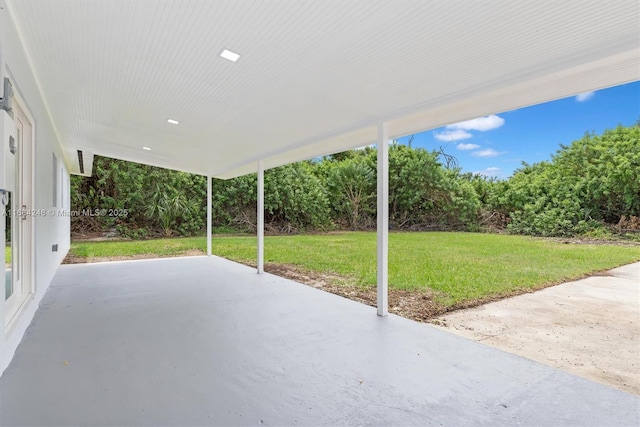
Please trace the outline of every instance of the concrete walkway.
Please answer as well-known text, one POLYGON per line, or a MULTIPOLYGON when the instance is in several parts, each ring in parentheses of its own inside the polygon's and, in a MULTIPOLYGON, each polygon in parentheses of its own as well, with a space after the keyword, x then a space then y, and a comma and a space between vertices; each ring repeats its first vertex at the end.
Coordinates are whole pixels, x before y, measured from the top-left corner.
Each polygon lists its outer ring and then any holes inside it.
POLYGON ((640 401, 638 397, 422 324, 392 315, 380 319, 373 308, 272 275, 256 275, 252 269, 219 258, 195 257, 188 258, 61 266, 9 368, 0 379, 0 425, 364 425, 522 425, 637 426, 640 422, 640 401))
POLYGON ((606 273, 544 289, 530 294, 526 294, 443 316, 437 319, 445 330, 542 363, 627 391, 640 395, 640 262, 612 270, 606 273))

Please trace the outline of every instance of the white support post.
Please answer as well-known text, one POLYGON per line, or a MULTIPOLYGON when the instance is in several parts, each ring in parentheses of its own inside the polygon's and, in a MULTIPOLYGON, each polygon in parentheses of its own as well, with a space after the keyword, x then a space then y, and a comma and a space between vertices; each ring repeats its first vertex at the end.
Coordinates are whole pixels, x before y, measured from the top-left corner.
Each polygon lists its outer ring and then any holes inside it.
POLYGON ((388 125, 385 123, 379 125, 378 131, 377 154, 377 313, 380 317, 388 315, 388 233, 389 227, 388 216, 389 192, 388 159, 389 148, 388 141, 388 125))
POLYGON ((212 194, 212 178, 209 174, 207 177, 207 255, 210 256, 212 255, 212 194))
POLYGON ((264 167, 263 162, 261 159, 258 164, 257 191, 257 237, 258 241, 257 258, 257 273, 261 275, 264 271, 264 167))

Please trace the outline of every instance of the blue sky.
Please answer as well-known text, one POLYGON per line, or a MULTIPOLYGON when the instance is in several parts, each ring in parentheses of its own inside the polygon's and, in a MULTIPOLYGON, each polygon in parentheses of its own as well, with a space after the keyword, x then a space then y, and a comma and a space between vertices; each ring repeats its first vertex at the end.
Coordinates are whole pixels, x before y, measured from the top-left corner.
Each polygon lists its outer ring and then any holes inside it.
MULTIPOLYGON (((640 81, 628 84, 591 92, 538 105, 479 118, 416 134, 412 143, 412 147, 422 147, 428 150, 437 150, 442 146, 447 154, 454 155, 463 171, 504 178, 511 176, 514 170, 520 168, 523 160, 530 164, 549 159, 560 148, 560 144, 569 145, 572 141, 582 138, 587 131, 600 134, 606 129, 615 127, 619 124, 627 126, 635 123, 640 117, 640 81)), ((397 142, 406 144, 410 137, 402 137, 397 142)))

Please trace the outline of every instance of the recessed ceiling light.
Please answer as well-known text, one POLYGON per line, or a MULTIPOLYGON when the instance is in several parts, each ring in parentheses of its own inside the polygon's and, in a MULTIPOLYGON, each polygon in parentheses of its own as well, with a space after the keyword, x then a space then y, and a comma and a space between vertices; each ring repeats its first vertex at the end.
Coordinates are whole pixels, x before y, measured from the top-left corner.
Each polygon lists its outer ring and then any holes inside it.
POLYGON ((151 151, 151 148, 149 147, 143 146, 142 149, 147 151, 151 151))
POLYGON ((240 58, 239 54, 234 52, 227 49, 223 49, 219 55, 223 58, 224 58, 233 62, 235 62, 240 58))
POLYGON ((167 121, 168 123, 176 125, 179 124, 179 121, 174 119, 167 119, 167 121))

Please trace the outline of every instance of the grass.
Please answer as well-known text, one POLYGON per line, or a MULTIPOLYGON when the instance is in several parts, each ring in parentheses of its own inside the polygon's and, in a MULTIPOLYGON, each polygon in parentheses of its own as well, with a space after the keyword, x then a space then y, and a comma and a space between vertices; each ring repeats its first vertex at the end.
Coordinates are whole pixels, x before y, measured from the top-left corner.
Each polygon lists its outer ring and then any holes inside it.
MULTIPOLYGON (((391 288, 414 290, 427 288, 436 292, 438 302, 447 306, 462 304, 470 301, 488 299, 540 288, 640 260, 640 246, 628 246, 608 244, 566 244, 544 239, 505 235, 465 233, 390 233, 389 282, 391 288)), ((360 286, 376 286, 376 235, 367 231, 321 235, 267 236, 265 243, 265 262, 294 265, 302 269, 316 272, 337 274, 360 286)), ((71 250, 73 255, 81 257, 108 257, 150 254, 161 256, 177 256, 193 250, 206 251, 206 242, 203 237, 192 238, 166 239, 141 241, 73 243, 71 250)), ((250 264, 255 263, 256 251, 256 238, 251 236, 213 236, 212 253, 232 260, 250 264)))
POLYGON ((70 254, 77 257, 88 258, 95 258, 148 255, 154 255, 163 257, 168 256, 180 256, 190 251, 196 250, 201 251, 206 251, 206 239, 202 237, 195 237, 191 238, 159 239, 142 240, 120 241, 84 242, 72 242, 71 247, 70 254))

